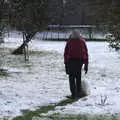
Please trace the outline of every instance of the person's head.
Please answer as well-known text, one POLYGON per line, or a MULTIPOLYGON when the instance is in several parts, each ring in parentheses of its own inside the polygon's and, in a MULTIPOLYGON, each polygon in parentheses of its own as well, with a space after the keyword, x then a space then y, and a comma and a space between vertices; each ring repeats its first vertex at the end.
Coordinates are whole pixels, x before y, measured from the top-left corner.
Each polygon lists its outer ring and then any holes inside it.
POLYGON ((80 31, 76 29, 72 31, 72 33, 71 37, 74 39, 80 38, 80 31))

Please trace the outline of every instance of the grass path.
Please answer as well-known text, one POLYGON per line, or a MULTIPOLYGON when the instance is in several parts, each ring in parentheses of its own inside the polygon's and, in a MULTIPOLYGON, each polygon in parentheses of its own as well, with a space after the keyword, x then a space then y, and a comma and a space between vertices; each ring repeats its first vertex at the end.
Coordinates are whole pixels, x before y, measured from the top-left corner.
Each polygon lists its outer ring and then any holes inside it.
MULTIPOLYGON (((41 115, 47 113, 50 111, 54 111, 56 107, 61 106, 65 106, 69 104, 71 104, 77 101, 78 99, 73 100, 71 99, 66 99, 62 101, 60 101, 60 102, 53 105, 44 106, 39 109, 35 110, 36 111, 24 110, 22 111, 23 115, 24 116, 19 116, 13 119, 14 120, 120 120, 120 116, 118 115, 86 115, 88 114, 84 115, 68 115, 54 114, 46 116, 41 115)), ((83 100, 86 100, 86 98, 84 99, 83 97, 83 100)))
POLYGON ((43 116, 40 114, 46 113, 52 110, 56 110, 54 109, 58 106, 66 106, 68 104, 72 104, 72 103, 77 101, 78 99, 73 100, 71 99, 66 99, 62 101, 60 101, 60 102, 53 105, 44 106, 39 109, 35 110, 36 111, 24 110, 22 111, 23 115, 24 116, 19 116, 13 119, 14 120, 32 120, 34 116, 35 117, 38 117, 42 119, 43 120, 43 116))

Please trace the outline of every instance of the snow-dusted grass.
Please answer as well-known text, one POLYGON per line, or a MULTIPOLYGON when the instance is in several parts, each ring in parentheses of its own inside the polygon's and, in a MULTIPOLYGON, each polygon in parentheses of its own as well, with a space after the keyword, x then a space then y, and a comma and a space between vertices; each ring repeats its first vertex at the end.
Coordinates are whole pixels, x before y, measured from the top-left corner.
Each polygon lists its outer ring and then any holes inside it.
POLYGON ((52 110, 56 109, 54 108, 58 106, 63 106, 68 104, 69 103, 70 104, 71 102, 71 104, 76 101, 78 100, 76 99, 77 100, 66 99, 62 101, 60 101, 60 102, 53 105, 52 104, 47 106, 40 107, 40 108, 34 111, 26 110, 21 111, 23 112, 23 115, 21 116, 16 117, 12 120, 31 120, 36 117, 39 117, 40 119, 47 118, 49 119, 49 117, 55 117, 55 115, 49 116, 45 116, 41 115, 44 114, 51 110, 52 110))
POLYGON ((35 120, 33 119, 37 120, 35 119, 40 120, 119 120, 120 118, 120 116, 118 115, 99 115, 95 114, 97 115, 87 114, 76 114, 78 115, 72 114, 62 114, 56 113, 49 115, 46 114, 47 112, 51 110, 56 110, 54 109, 58 106, 66 106, 64 105, 75 103, 73 102, 77 101, 77 99, 75 100, 68 99, 64 100, 56 104, 52 105, 44 106, 39 109, 35 110, 36 111, 25 110, 23 111, 23 115, 21 116, 16 117, 12 120, 35 120))
POLYGON ((56 107, 56 110, 52 112, 51 110, 48 114, 58 113, 63 114, 93 114, 91 115, 99 114, 97 115, 104 114, 119 114, 120 112, 120 108, 117 106, 120 106, 120 87, 119 89, 120 81, 120 67, 117 66, 120 66, 120 58, 119 53, 113 52, 115 51, 110 51, 107 45, 107 43, 101 43, 89 42, 88 45, 90 56, 89 72, 87 76, 86 77, 83 73, 83 79, 87 81, 91 89, 91 93, 85 101, 81 100, 79 100, 76 102, 72 104, 70 104, 66 106, 62 106, 56 107))
MULTIPOLYGON (((35 52, 30 52, 30 62, 24 62, 24 56, 16 56, 8 54, 1 58, 4 62, 2 63, 2 67, 8 70, 9 76, 4 78, 0 78, 0 118, 7 117, 13 117, 21 115, 21 110, 36 110, 42 106, 46 106, 52 104, 58 103, 60 101, 65 99, 65 96, 70 94, 69 89, 69 84, 67 75, 65 74, 63 60, 63 53, 65 45, 65 42, 37 41, 34 40, 29 44, 30 50, 35 52)), ((87 98, 86 100, 81 100, 83 99, 77 101, 72 104, 58 105, 54 110, 50 109, 46 115, 50 115, 54 116, 54 114, 58 114, 67 115, 73 114, 76 116, 86 114, 93 115, 108 114, 106 115, 116 114, 120 113, 120 83, 120 55, 116 52, 109 50, 107 43, 101 42, 87 42, 90 56, 89 73, 85 76, 83 71, 83 80, 87 81, 89 85, 91 90, 91 94, 87 98)), ((9 49, 14 49, 22 43, 22 38, 16 38, 6 38, 6 43, 0 46, 1 48, 5 47, 4 51, 9 51, 9 49), (17 44, 16 40, 20 41, 17 44)))
POLYGON ((62 58, 60 54, 56 52, 49 52, 45 51, 47 52, 41 52, 38 54, 39 52, 30 54, 30 61, 28 62, 24 62, 24 57, 22 56, 18 56, 10 55, 10 54, 4 57, 4 68, 8 70, 9 74, 10 75, 6 78, 0 78, 1 83, 0 88, 0 107, 1 105, 0 113, 0 117, 13 117, 17 115, 21 115, 21 110, 34 110, 40 107, 41 106, 52 104, 64 99, 64 95, 67 95, 69 90, 63 88, 68 88, 67 83, 67 78, 64 72, 64 68, 62 66, 62 58), (57 74, 61 73, 61 75, 57 74))

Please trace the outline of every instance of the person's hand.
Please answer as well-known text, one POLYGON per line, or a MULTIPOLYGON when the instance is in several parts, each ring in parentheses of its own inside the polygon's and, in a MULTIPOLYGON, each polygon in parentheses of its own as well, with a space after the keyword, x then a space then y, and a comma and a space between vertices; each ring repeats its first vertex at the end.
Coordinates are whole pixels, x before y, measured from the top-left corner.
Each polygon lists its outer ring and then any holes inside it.
POLYGON ((89 73, 88 72, 88 64, 85 64, 84 67, 85 74, 89 73))

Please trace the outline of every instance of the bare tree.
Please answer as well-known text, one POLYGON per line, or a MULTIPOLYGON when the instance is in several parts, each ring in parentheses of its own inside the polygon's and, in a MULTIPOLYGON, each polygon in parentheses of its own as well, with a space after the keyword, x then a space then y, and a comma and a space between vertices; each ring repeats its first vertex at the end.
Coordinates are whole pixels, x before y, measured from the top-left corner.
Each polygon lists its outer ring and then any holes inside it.
POLYGON ((11 28, 15 29, 22 32, 24 36, 24 39, 22 45, 14 51, 13 50, 13 54, 23 54, 24 52, 24 50, 27 45, 32 39, 36 33, 43 29, 47 24, 48 19, 47 18, 47 12, 48 0, 28 0, 30 1, 24 0, 9 0, 9 12, 10 10, 9 17, 9 21, 11 28))

